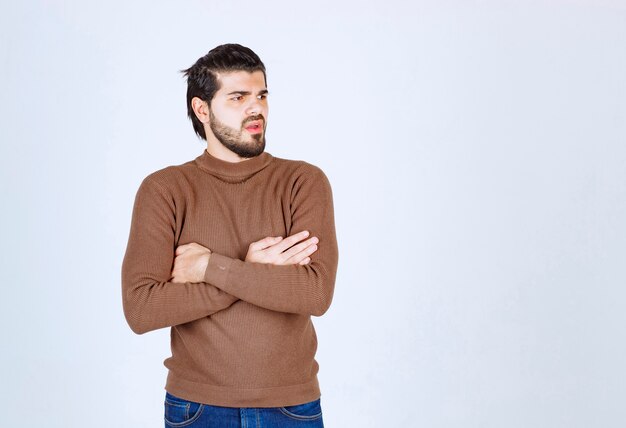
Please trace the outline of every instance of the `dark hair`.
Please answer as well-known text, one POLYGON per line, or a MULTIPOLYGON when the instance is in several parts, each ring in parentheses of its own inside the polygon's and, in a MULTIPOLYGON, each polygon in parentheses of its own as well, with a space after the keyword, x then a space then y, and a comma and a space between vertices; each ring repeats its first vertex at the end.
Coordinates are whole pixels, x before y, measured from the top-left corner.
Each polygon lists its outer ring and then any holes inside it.
POLYGON ((210 104, 216 92, 221 88, 215 72, 242 71, 250 72, 259 71, 263 72, 265 83, 267 85, 265 66, 258 56, 250 49, 238 44, 223 44, 212 49, 204 56, 200 58, 188 69, 180 70, 187 78, 187 109, 188 117, 192 122, 195 133, 206 141, 205 131, 203 125, 196 116, 191 104, 192 98, 197 97, 210 104))

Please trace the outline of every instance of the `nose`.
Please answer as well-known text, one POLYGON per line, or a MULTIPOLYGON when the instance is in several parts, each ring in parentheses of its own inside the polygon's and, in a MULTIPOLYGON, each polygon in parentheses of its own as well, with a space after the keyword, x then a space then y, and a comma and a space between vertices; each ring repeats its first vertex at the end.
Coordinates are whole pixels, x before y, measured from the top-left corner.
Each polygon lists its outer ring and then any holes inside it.
POLYGON ((261 100, 255 97, 254 96, 251 100, 250 104, 248 105, 246 110, 246 114, 251 116, 260 114, 262 110, 262 107, 261 100))

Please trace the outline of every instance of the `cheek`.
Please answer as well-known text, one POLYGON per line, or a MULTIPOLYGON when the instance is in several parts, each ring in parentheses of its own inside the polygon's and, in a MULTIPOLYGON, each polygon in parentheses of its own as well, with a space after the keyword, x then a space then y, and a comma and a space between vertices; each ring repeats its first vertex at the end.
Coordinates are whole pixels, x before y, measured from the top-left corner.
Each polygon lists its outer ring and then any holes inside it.
POLYGON ((241 114, 237 111, 233 111, 225 109, 219 112, 220 116, 216 116, 219 121, 223 124, 229 127, 238 129, 241 128, 242 124, 241 114))

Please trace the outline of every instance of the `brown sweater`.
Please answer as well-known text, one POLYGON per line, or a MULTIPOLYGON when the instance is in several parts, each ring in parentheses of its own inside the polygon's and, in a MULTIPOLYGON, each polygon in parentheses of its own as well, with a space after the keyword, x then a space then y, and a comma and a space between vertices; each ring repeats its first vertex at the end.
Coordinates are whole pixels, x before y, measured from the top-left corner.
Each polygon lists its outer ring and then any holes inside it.
POLYGON ((122 266, 122 293, 124 314, 132 330, 138 334, 165 327, 171 327, 171 356, 163 362, 169 370, 165 389, 176 396, 205 404, 233 407, 272 407, 294 405, 318 399, 321 395, 317 378, 319 367, 315 359, 317 339, 310 315, 320 316, 326 312, 332 300, 338 262, 331 185, 321 169, 306 162, 277 158, 267 152, 240 163, 232 163, 217 159, 205 150, 195 160, 161 169, 147 176, 142 182, 135 198, 128 243, 122 266), (308 265, 279 265, 244 262, 250 244, 268 236, 288 236, 306 229, 320 241, 308 265), (169 283, 176 246, 196 242, 212 250, 203 283, 169 283))

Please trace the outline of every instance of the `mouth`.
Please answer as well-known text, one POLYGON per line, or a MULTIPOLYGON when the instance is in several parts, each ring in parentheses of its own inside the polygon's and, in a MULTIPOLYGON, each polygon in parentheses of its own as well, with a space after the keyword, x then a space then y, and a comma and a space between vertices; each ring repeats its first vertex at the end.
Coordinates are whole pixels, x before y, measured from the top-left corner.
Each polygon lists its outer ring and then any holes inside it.
POLYGON ((249 132, 253 134, 259 133, 263 131, 263 127, 262 126, 263 122, 259 120, 254 121, 250 122, 245 126, 245 129, 249 132))

